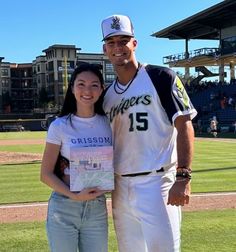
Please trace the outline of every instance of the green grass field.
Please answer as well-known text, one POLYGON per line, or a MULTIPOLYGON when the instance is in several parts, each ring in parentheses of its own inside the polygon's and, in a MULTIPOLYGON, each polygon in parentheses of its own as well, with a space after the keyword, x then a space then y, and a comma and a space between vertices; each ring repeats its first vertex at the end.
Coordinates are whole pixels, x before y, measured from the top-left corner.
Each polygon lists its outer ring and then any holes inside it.
POLYGON ((40 163, 32 164, 25 163, 20 165, 0 165, 0 204, 5 203, 28 202, 47 201, 51 190, 46 186, 39 181, 39 171, 40 163))
POLYGON ((37 144, 33 144, 31 145, 7 145, 9 146, 0 145, 0 151, 17 152, 35 153, 43 153, 44 146, 42 143, 41 145, 37 144))
MULTIPOLYGON (((205 140, 195 140, 195 152, 193 166, 192 193, 208 192, 221 192, 236 191, 236 142, 211 141, 207 139, 205 140)), ((10 164, 0 165, 0 204, 6 203, 44 201, 47 201, 49 195, 51 190, 39 181, 40 166, 40 162, 36 163, 10 164)), ((0 151, 26 152, 31 153, 43 153, 44 144, 40 145, 20 145, 0 146, 0 151)), ((45 136, 45 132, 34 132, 30 134, 29 132, 18 132, 16 133, 0 133, 0 139, 11 139, 15 136, 16 139, 21 139, 21 137, 29 139, 36 139, 45 136)))
POLYGON ((199 141, 197 139, 195 142, 195 151, 193 165, 193 171, 192 188, 193 192, 215 192, 232 191, 236 191, 236 141, 229 142, 217 141, 211 141, 207 139, 199 141))
MULTIPOLYGON (((236 251, 236 224, 235 226, 236 212, 234 208, 227 210, 210 211, 192 212, 183 212, 182 237, 182 252, 206 252, 210 251, 223 252, 231 252, 236 251)), ((236 142, 230 142, 212 141, 206 139, 195 141, 195 152, 193 164, 193 170, 192 189, 193 193, 206 192, 223 192, 236 191, 236 142)), ((40 162, 35 163, 13 164, 5 164, 0 165, 0 204, 22 202, 47 201, 51 190, 39 181, 40 166, 40 162)), ((30 223, 22 223, 0 224, 0 251, 22 252, 29 251, 43 251, 48 251, 45 227, 45 222, 34 222, 30 223)), ((18 133, 0 133, 0 140, 13 139, 37 139, 45 137, 45 132, 35 132, 31 133, 27 132, 22 132, 18 133)), ((42 153, 43 149, 43 145, 19 145, 15 146, 0 146, 0 151, 15 151, 37 153, 42 153)), ((118 252, 112 220, 110 218, 109 239, 109 252, 118 252)))
POLYGON ((0 132, 0 140, 15 139, 44 139, 46 135, 46 131, 37 131, 33 132, 27 131, 23 131, 25 132, 0 132))
MULTIPOLYGON (((191 212, 183 212, 182 237, 182 252, 207 252, 211 251, 218 252, 232 252, 236 251, 236 227, 235 225, 236 211, 232 209, 231 210, 215 211, 191 212)), ((49 252, 47 242, 45 227, 45 222, 32 222, 28 223, 22 223, 0 224, 0 245, 1 251, 22 252, 30 251, 35 252, 49 252)), ((109 217, 109 252, 118 252, 116 239, 112 221, 109 217)))

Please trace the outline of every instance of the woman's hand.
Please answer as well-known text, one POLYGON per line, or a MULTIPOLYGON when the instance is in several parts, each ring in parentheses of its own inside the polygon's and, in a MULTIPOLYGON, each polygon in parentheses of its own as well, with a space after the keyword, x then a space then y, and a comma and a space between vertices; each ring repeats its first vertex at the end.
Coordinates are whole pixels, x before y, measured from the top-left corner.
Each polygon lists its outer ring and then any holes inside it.
POLYGON ((92 200, 100 196, 106 192, 106 191, 100 189, 96 187, 92 187, 94 188, 87 188, 82 190, 81 192, 77 193, 72 193, 70 198, 74 200, 83 201, 92 200))

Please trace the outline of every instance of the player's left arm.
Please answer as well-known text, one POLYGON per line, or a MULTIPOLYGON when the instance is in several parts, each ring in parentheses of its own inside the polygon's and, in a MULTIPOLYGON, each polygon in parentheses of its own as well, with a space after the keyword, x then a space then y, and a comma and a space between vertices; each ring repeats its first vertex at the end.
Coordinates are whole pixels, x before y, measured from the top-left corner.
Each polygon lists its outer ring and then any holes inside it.
POLYGON ((178 167, 184 167, 191 168, 192 161, 194 148, 194 131, 191 119, 189 115, 184 115, 176 118, 175 122, 175 126, 177 130, 178 134, 177 135, 177 149, 178 167))
MULTIPOLYGON (((191 169, 191 165, 193 156, 194 144, 194 131, 191 119, 189 115, 183 115, 177 117, 175 121, 175 126, 178 132, 177 137, 177 154, 178 162, 177 166, 182 168, 191 169)), ((190 179, 183 177, 178 177, 169 192, 168 203, 172 205, 182 206, 189 203, 189 199, 191 191, 190 183, 190 179)))

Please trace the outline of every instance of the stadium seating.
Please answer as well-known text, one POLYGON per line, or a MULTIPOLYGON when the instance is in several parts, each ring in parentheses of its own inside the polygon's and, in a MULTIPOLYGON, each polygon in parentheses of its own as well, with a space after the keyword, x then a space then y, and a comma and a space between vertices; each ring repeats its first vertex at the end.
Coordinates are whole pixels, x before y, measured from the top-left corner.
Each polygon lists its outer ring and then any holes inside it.
POLYGON ((203 131, 207 131, 209 127, 210 119, 215 115, 219 123, 218 126, 219 130, 226 130, 233 131, 233 124, 236 120, 236 106, 228 106, 228 98, 231 97, 236 101, 236 84, 221 85, 217 85, 212 87, 208 87, 204 88, 199 91, 195 90, 195 91, 190 93, 189 95, 194 106, 198 111, 198 116, 194 119, 195 123, 199 120, 201 120, 203 131), (222 109, 220 100, 221 100, 224 96, 226 100, 225 108, 222 109))

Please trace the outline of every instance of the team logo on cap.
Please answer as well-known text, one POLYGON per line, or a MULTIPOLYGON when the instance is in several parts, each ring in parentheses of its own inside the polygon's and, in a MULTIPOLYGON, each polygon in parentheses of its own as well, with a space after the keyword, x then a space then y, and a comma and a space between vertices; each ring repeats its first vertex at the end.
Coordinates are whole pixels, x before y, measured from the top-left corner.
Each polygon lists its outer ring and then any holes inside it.
POLYGON ((121 30, 120 29, 120 18, 116 16, 116 18, 115 16, 112 20, 113 23, 111 25, 111 29, 121 30))

